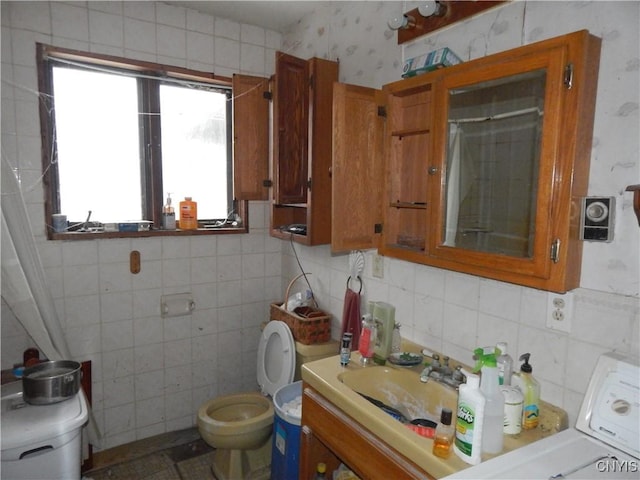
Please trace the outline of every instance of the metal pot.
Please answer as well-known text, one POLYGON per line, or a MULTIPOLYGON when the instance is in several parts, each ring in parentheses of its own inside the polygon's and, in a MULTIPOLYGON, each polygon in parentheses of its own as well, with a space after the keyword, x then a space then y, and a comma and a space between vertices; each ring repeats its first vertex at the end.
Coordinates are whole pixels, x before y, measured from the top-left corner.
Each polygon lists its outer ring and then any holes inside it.
POLYGON ((23 385, 23 398, 27 403, 35 405, 44 405, 56 403, 66 400, 74 396, 79 391, 81 380, 81 366, 78 362, 66 360, 50 361, 40 363, 24 370, 22 381, 23 385))

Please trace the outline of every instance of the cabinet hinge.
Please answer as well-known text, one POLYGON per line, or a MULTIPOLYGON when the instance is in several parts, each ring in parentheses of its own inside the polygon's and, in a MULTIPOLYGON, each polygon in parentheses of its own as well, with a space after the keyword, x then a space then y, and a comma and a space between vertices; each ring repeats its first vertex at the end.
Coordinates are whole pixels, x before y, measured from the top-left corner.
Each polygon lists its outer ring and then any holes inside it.
POLYGON ((273 184, 272 180, 268 179, 264 179, 262 183, 263 187, 265 187, 269 188, 273 186, 273 184))
POLYGON ((564 84, 566 89, 571 89, 573 85, 573 75, 574 67, 572 63, 568 63, 565 67, 564 74, 564 84))
POLYGON ((309 87, 310 89, 314 89, 315 85, 315 75, 311 75, 309 78, 309 87))
POLYGON ((378 116, 387 118, 386 117, 387 115, 386 109, 384 106, 378 106, 377 112, 378 116))
POLYGON ((311 189, 312 183, 312 181, 310 177, 307 181, 307 188, 310 189, 311 189))
POLYGON ((556 238, 553 242, 551 246, 551 251, 550 253, 551 259, 554 263, 558 263, 560 259, 560 239, 556 238))
POLYGON ((263 98, 267 100, 271 101, 273 97, 272 92, 268 91, 264 91, 266 92, 263 92, 263 98))
POLYGON ((374 232, 375 234, 379 234, 382 233, 383 229, 383 225, 379 223, 376 223, 374 226, 374 232))

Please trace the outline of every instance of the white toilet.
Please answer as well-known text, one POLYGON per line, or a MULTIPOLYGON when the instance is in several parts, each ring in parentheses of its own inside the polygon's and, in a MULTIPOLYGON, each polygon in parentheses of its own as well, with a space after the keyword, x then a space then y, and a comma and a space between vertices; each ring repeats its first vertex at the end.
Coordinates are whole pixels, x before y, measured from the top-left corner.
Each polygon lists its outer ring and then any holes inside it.
MULTIPOLYGON (((208 444, 216 449, 212 469, 218 480, 257 479, 269 479, 271 459, 271 440, 274 418, 274 407, 271 399, 278 389, 293 382, 296 365, 296 344, 289 328, 283 321, 269 321, 260 335, 257 360, 257 378, 262 394, 255 392, 219 397, 206 402, 199 408, 197 421, 199 433, 208 444)), ((318 345, 311 358, 315 359, 337 354, 337 343, 318 345)), ((309 355, 308 351, 314 345, 305 345, 305 354, 309 355)))

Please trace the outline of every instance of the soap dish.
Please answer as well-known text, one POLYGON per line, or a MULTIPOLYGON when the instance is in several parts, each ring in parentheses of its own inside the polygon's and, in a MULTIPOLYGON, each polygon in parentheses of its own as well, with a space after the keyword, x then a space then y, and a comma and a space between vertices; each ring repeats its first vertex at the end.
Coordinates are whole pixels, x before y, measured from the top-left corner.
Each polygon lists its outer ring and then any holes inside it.
POLYGON ((408 352, 397 352, 391 354, 388 359, 390 363, 401 366, 414 366, 419 364, 423 361, 423 356, 419 354, 408 352))

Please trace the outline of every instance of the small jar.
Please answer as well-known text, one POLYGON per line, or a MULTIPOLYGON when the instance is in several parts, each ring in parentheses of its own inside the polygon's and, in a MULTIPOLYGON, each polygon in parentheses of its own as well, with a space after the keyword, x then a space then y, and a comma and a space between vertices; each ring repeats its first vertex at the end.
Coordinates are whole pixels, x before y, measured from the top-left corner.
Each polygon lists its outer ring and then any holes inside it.
POLYGON ((23 364, 26 368, 34 365, 39 363, 39 349, 32 347, 25 350, 23 354, 23 364))
POLYGON ((455 431, 454 427, 452 425, 452 410, 448 408, 443 408, 441 412, 441 419, 436 429, 433 445, 433 454, 441 458, 449 458, 451 454, 455 431))

